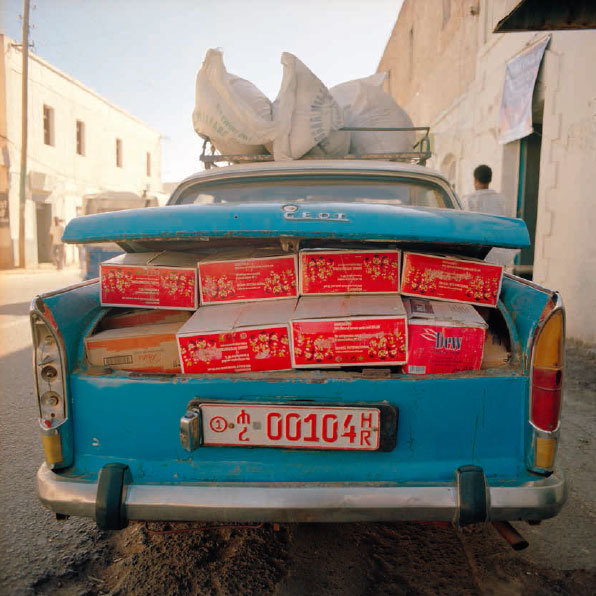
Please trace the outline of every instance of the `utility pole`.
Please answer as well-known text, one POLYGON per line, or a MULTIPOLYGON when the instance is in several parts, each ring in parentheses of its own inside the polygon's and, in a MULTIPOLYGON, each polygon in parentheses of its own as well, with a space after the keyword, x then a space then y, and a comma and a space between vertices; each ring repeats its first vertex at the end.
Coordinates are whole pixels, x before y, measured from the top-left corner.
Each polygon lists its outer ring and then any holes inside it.
POLYGON ((27 120, 28 108, 28 64, 29 42, 29 0, 24 0, 22 27, 22 87, 21 120, 22 125, 21 136, 20 184, 19 203, 19 241, 18 245, 19 259, 19 267, 25 268, 25 218, 26 196, 27 154, 27 138, 28 124, 27 120))

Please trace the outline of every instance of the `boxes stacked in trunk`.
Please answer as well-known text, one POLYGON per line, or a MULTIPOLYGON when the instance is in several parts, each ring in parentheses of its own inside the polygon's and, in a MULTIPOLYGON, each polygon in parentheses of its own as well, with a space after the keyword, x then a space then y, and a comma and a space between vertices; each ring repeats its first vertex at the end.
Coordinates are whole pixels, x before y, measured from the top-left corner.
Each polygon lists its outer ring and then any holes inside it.
POLYGON ((325 368, 343 366, 361 366, 400 365, 406 362, 407 343, 406 314, 401 298, 397 295, 381 295, 361 296, 302 296, 299 301, 291 321, 291 331, 293 364, 295 368, 325 368))
POLYGON ((480 261, 382 248, 376 249, 329 249, 303 250, 296 254, 281 254, 262 249, 236 249, 200 255, 170 252, 126 254, 101 264, 101 305, 143 310, 113 312, 102 321, 103 330, 86 339, 89 363, 118 369, 197 374, 276 371, 292 369, 385 366, 400 366, 405 374, 438 374, 481 368, 487 325, 472 304, 496 308, 503 268, 480 261))

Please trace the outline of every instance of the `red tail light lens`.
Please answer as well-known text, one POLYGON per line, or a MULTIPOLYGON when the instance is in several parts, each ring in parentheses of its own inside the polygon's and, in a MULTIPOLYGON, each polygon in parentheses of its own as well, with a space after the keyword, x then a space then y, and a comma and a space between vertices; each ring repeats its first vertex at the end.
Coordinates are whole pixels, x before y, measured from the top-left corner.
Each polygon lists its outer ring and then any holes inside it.
POLYGON ((545 431, 554 431, 558 426, 560 413, 564 355, 564 316, 562 308, 552 313, 540 332, 535 342, 533 354, 530 418, 532 423, 538 428, 545 431))

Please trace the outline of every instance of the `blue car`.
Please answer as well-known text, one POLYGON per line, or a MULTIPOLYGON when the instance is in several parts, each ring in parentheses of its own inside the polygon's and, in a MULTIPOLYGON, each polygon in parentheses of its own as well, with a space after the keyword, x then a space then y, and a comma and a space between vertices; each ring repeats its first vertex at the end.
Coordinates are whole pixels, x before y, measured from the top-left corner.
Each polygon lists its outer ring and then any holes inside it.
MULTIPOLYGON (((36 392, 39 409, 39 429, 46 459, 36 475, 40 502, 58 515, 94 517, 101 528, 120 529, 130 520, 168 520, 304 522, 412 520, 453 522, 460 525, 478 522, 524 520, 534 522, 557 515, 566 500, 566 484, 556 465, 563 368, 564 310, 558 293, 505 273, 496 309, 489 309, 488 328, 509 356, 480 370, 420 376, 403 374, 401 368, 315 369, 233 374, 169 374, 118 371, 89 365, 83 341, 111 309, 101 306, 97 279, 33 298, 31 311, 36 392), (377 448, 367 450, 291 448, 282 442, 276 447, 203 444, 201 431, 206 409, 231 408, 239 417, 262 408, 280 418, 293 410, 342 412, 346 408, 379 416, 377 448)), ((181 183, 166 206, 98 214, 74 219, 65 229, 64 242, 80 244, 115 243, 126 253, 161 251, 216 251, 230 247, 268 247, 289 253, 303 248, 392 247, 424 253, 483 259, 492 247, 519 249, 529 245, 528 231, 522 220, 465 212, 444 176, 419 165, 387 161, 348 159, 239 164, 205 170, 181 183)))

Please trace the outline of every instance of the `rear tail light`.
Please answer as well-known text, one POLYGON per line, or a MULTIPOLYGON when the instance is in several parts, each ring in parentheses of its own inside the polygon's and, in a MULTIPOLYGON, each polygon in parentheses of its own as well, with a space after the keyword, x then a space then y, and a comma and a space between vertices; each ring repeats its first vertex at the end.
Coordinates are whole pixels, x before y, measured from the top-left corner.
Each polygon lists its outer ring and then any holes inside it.
POLYGON ((39 425, 46 462, 50 468, 60 468, 70 465, 68 451, 63 444, 70 434, 66 428, 67 414, 67 407, 65 377, 65 355, 60 335, 54 321, 42 301, 38 299, 33 303, 30 316, 32 329, 33 349, 33 362, 35 385, 39 415, 39 425))
POLYGON ((539 472, 551 472, 553 468, 558 440, 558 431, 561 406, 564 359, 565 317, 561 301, 557 294, 557 300, 550 313, 540 327, 534 342, 532 354, 530 403, 530 420, 532 428, 532 448, 530 452, 530 468, 539 472))
POLYGON ((530 417, 533 424, 540 429, 546 431, 554 431, 558 427, 561 403, 561 395, 563 371, 564 345, 564 320, 563 309, 554 311, 547 320, 539 334, 533 349, 531 401, 530 417))

